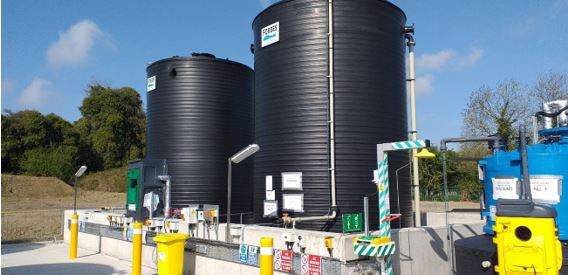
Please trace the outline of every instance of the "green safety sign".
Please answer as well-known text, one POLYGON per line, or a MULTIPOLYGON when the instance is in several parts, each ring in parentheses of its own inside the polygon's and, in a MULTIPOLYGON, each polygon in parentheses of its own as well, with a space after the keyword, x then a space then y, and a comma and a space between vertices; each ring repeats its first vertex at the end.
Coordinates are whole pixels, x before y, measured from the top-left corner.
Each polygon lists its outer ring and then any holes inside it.
POLYGON ((343 231, 344 233, 355 232, 361 232, 363 228, 362 227, 362 214, 360 213, 355 213, 351 214, 344 214, 342 215, 343 225, 343 231))

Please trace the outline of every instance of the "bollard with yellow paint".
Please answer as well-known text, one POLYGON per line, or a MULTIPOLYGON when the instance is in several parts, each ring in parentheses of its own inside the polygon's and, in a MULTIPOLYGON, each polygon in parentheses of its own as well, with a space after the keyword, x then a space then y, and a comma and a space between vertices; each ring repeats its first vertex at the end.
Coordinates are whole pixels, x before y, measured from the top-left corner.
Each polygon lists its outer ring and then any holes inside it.
POLYGON ((141 273, 141 269, 142 247, 142 223, 137 222, 133 224, 132 252, 132 275, 140 275, 141 273))
POLYGON ((273 238, 264 237, 260 239, 260 275, 272 275, 273 273, 273 238))
POLYGON ((70 234, 70 244, 69 259, 76 259, 77 257, 78 234, 78 215, 74 213, 71 217, 70 234))

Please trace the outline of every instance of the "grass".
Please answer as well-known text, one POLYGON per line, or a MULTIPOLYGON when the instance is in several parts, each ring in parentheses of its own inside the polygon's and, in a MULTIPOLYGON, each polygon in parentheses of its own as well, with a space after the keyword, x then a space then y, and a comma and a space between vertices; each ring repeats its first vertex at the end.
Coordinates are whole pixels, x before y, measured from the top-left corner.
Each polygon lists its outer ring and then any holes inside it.
POLYGON ((98 172, 90 173, 80 178, 79 183, 79 187, 84 190, 89 190, 109 192, 127 192, 127 168, 125 165, 124 167, 116 168, 98 172))

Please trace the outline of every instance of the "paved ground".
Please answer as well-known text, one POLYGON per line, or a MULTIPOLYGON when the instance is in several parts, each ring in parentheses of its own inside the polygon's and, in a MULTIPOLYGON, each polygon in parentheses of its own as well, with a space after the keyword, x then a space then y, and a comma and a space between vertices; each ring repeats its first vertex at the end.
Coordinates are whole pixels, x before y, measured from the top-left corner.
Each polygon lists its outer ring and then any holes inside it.
MULTIPOLYGON (((52 275, 79 274, 84 275, 97 274, 131 274, 131 263, 91 251, 82 249, 78 250, 78 258, 74 260, 68 260, 69 245, 63 243, 43 242, 37 243, 11 244, 1 244, 1 273, 5 275, 18 274, 41 274, 52 275)), ((157 274, 156 270, 149 268, 143 267, 142 274, 157 274)))

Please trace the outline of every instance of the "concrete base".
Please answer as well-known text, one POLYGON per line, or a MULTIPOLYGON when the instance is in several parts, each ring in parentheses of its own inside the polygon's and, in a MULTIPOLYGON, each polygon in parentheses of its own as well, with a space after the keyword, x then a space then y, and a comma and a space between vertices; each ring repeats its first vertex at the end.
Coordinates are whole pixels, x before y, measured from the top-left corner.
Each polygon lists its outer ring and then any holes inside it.
MULTIPOLYGON (((393 258, 395 274, 438 275, 451 274, 453 258, 453 249, 450 245, 454 240, 482 234, 482 223, 449 226, 451 233, 447 238, 447 231, 445 226, 406 228, 392 231, 392 239, 397 243, 397 252, 393 258)), ((290 234, 295 241, 291 248, 298 253, 303 247, 304 253, 321 256, 332 262, 338 263, 338 268, 328 269, 324 274, 358 274, 350 272, 356 269, 361 269, 364 265, 375 264, 374 260, 367 257, 360 257, 354 254, 353 247, 353 239, 362 234, 344 234, 315 231, 299 230, 250 225, 243 225, 241 236, 235 236, 234 243, 242 243, 258 246, 261 237, 273 237, 275 249, 287 249, 284 234, 290 234), (331 237, 333 241, 332 256, 324 245, 325 237, 331 237), (300 236, 303 241, 298 241, 300 236)), ((260 272, 257 267, 206 256, 202 253, 191 252, 186 250, 184 257, 184 274, 252 274, 260 272)), ((121 259, 130 260, 132 253, 132 246, 130 242, 83 233, 79 233, 79 246, 121 259)), ((156 268, 155 246, 143 245, 143 265, 152 268, 156 268)), ((105 217, 106 213, 94 213, 87 211, 82 211, 78 217, 89 217, 89 222, 101 222, 101 224, 108 224, 105 217)), ((224 241, 225 224, 220 224, 218 237, 220 241, 224 241)), ((64 240, 69 243, 69 230, 65 223, 64 240)), ((71 211, 65 211, 66 222, 70 217, 71 211)), ((217 238, 214 232, 210 232, 213 240, 217 238)))

